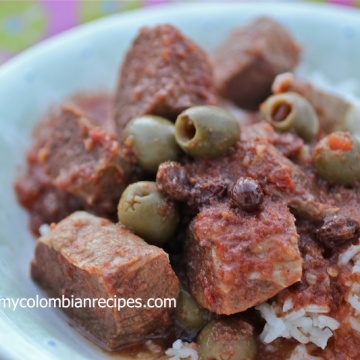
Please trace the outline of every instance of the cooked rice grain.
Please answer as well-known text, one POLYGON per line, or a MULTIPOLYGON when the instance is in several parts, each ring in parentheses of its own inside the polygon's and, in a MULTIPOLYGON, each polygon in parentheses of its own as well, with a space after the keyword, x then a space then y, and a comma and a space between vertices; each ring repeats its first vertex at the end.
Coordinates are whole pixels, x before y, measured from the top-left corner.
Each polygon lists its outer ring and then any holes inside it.
POLYGON ((315 304, 311 304, 306 307, 296 311, 292 311, 288 312, 284 311, 275 303, 270 304, 265 303, 256 307, 260 312, 266 323, 262 332, 259 338, 265 343, 270 343, 280 337, 289 339, 292 338, 303 344, 312 343, 323 349, 326 347, 329 338, 333 336, 333 331, 339 327, 339 323, 336 319, 323 315, 323 313, 330 310, 326 307, 322 307, 315 304), (318 310, 316 313, 314 310, 318 310))
POLYGON ((345 282, 345 285, 349 287, 349 290, 345 298, 345 299, 350 305, 352 310, 349 315, 347 319, 352 329, 357 332, 360 332, 360 278, 359 274, 360 266, 360 244, 350 246, 345 252, 339 255, 338 264, 341 266, 346 266, 352 273, 352 281, 345 282))
POLYGON ((180 339, 178 339, 172 344, 172 348, 169 348, 165 353, 169 358, 171 360, 178 360, 183 359, 194 360, 198 360, 198 355, 197 351, 193 348, 192 349, 191 344, 184 342, 180 339))
POLYGON ((293 351, 289 359, 287 360, 325 360, 321 357, 313 356, 309 354, 305 345, 298 345, 293 351))

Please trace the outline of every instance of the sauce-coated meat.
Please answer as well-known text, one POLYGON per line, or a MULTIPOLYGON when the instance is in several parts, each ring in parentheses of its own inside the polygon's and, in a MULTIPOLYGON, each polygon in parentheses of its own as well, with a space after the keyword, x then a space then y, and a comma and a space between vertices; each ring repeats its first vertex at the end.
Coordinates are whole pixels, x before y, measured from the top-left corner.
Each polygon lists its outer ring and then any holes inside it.
POLYGON ((52 228, 48 233, 37 240, 35 254, 31 269, 32 278, 44 287, 51 296, 61 297, 63 295, 67 298, 114 299, 113 306, 70 307, 62 309, 69 315, 85 330, 89 332, 102 342, 106 348, 115 349, 122 345, 137 343, 145 338, 163 333, 171 322, 171 314, 174 309, 170 307, 154 308, 138 306, 124 306, 119 311, 117 299, 140 299, 142 305, 150 298, 176 298, 179 288, 179 283, 169 263, 167 254, 159 248, 149 245, 122 225, 116 225, 105 219, 93 216, 85 212, 75 212, 52 228))
POLYGON ((327 360, 360 359, 360 183, 356 173, 349 171, 345 186, 333 184, 335 160, 347 159, 349 167, 356 165, 360 154, 353 137, 331 136, 332 147, 321 149, 321 139, 327 133, 357 123, 359 109, 348 101, 322 91, 289 73, 299 62, 299 46, 282 25, 271 19, 262 17, 231 33, 210 56, 173 26, 167 24, 141 29, 125 55, 114 94, 82 94, 74 96, 49 114, 36 130, 35 142, 28 154, 26 171, 15 183, 18 201, 30 211, 31 228, 36 234, 41 224, 50 224, 50 231, 38 238, 31 268, 31 277, 53 297, 141 299, 142 304, 152 298, 178 298, 177 309, 124 306, 119 310, 109 306, 81 307, 73 306, 63 309, 82 329, 109 351, 132 345, 131 356, 144 349, 155 350, 150 358, 164 358, 165 349, 178 339, 165 354, 173 359, 183 358, 179 351, 192 359, 214 358, 264 360, 322 359, 327 360), (154 180, 155 174, 150 172, 135 145, 139 137, 147 137, 162 153, 161 137, 152 138, 141 126, 124 140, 123 129, 132 118, 146 114, 166 117, 178 161, 157 161, 156 185, 151 182, 151 191, 138 191, 141 186, 132 182, 154 180), (273 122, 258 107, 272 91, 276 94, 288 91, 296 92, 307 99, 318 115, 320 130, 310 139, 299 137, 297 123, 306 112, 281 102, 270 111, 273 122), (169 219, 169 207, 157 205, 161 203, 175 205, 181 219, 169 222, 173 236, 153 247, 133 233, 153 225, 154 240, 161 238, 161 225, 169 219), (190 115, 198 105, 218 105, 224 109, 208 106, 195 121, 190 115), (233 115, 229 128, 217 115, 225 109, 233 115), (128 184, 137 189, 128 200, 122 193, 128 184), (129 223, 122 216, 125 207, 117 206, 120 196, 129 205, 126 209, 129 223), (324 176, 319 159, 321 154, 330 165, 324 176), (233 141, 222 150, 217 147, 230 134, 233 141), (179 131, 191 142, 191 149, 183 144, 179 131), (183 128, 172 124, 185 109, 181 117, 183 128))
POLYGON ((297 64, 299 60, 299 48, 286 30, 278 23, 269 18, 263 17, 249 24, 245 27, 237 29, 230 34, 220 47, 213 52, 214 74, 216 85, 223 97, 230 99, 239 106, 243 108, 257 110, 259 104, 269 96, 271 91, 271 85, 276 75, 286 71, 292 70, 297 64))
POLYGON ((103 129, 97 126, 82 112, 75 107, 69 106, 63 108, 53 125, 53 129, 41 150, 44 154, 44 164, 53 183, 57 188, 77 196, 86 207, 93 209, 99 214, 112 214, 122 192, 128 183, 127 174, 129 166, 125 157, 121 151, 121 147, 114 137, 103 129))
POLYGON ((192 293, 201 305, 218 314, 232 314, 243 311, 268 299, 277 294, 281 290, 300 280, 302 269, 302 260, 297 246, 298 236, 295 226, 295 219, 284 204, 280 202, 274 202, 266 198, 259 213, 250 215, 245 212, 231 208, 226 204, 220 204, 208 207, 202 211, 195 217, 190 226, 188 239, 186 243, 185 258, 192 293))
POLYGON ((160 25, 153 28, 143 28, 133 43, 126 56, 122 66, 114 102, 115 120, 119 135, 128 121, 137 116, 147 114, 159 115, 174 120, 179 113, 189 107, 197 105, 215 104, 217 101, 215 95, 212 77, 212 70, 206 53, 192 41, 171 25, 160 25))

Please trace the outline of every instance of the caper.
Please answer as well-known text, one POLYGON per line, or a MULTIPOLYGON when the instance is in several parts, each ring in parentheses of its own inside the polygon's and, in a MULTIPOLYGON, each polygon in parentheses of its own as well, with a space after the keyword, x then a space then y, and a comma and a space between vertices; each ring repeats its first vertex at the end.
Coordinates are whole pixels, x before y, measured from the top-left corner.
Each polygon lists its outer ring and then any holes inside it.
POLYGON ((313 150, 312 157, 313 165, 318 175, 326 180, 331 184, 351 185, 356 181, 360 180, 360 143, 357 137, 353 136, 348 132, 335 132, 330 134, 319 141, 313 150))
POLYGON ((230 194, 230 204, 235 207, 239 207, 248 212, 253 212, 259 209, 264 197, 264 195, 261 187, 257 181, 251 178, 245 177, 240 177, 234 184, 231 189, 230 194))
POLYGON ((125 145, 134 149, 139 165, 144 169, 151 172, 156 172, 158 168, 159 164, 168 160, 176 160, 180 153, 180 149, 175 140, 175 131, 174 124, 162 117, 150 115, 144 115, 133 119, 126 125, 126 126, 123 132, 123 138, 125 145))
POLYGON ((261 114, 264 120, 268 121, 274 128, 280 131, 288 131, 293 128, 299 136, 306 141, 310 141, 317 135, 319 128, 319 121, 316 113, 311 104, 302 96, 296 93, 291 92, 287 92, 270 96, 260 107, 261 114))
POLYGON ((178 213, 175 203, 169 200, 165 199, 163 195, 158 191, 154 182, 146 181, 142 181, 131 184, 127 187, 121 197, 118 206, 118 215, 119 221, 145 240, 149 243, 160 246, 172 237, 176 229, 179 220, 178 213))
POLYGON ((177 301, 175 313, 175 318, 178 324, 185 328, 192 329, 201 328, 205 323, 207 319, 208 312, 204 308, 200 307, 194 298, 186 291, 182 289, 179 294, 177 301))
POLYGON ((178 116, 175 123, 175 137, 177 142, 183 151, 194 157, 209 158, 213 158, 221 155, 239 139, 240 135, 240 127, 234 116, 225 110, 214 106, 196 106, 187 109, 178 116))
POLYGON ((226 359, 229 360, 253 360, 256 358, 257 350, 256 342, 254 336, 254 330, 251 325, 237 318, 224 318, 226 319, 213 320, 203 328, 198 337, 197 342, 200 347, 201 354, 205 359, 220 360, 226 359))

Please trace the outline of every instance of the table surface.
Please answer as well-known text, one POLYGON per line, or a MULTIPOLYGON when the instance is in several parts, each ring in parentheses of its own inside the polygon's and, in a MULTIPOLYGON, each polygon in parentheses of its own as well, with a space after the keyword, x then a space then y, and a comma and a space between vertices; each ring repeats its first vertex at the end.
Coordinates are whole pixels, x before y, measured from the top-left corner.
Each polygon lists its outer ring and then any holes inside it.
MULTIPOLYGON (((18 53, 35 44, 40 41, 80 24, 112 14, 148 6, 154 6, 165 3, 177 2, 181 2, 173 0, 0 0, 0 64, 6 61, 18 53)), ((360 0, 314 0, 314 2, 330 3, 348 6, 360 7, 360 0)), ((308 2, 312 0, 282 0, 282 2, 308 2)), ((204 0, 194 0, 191 2, 204 2, 204 0)), ((184 0, 183 2, 189 2, 189 0, 184 0)), ((240 2, 245 0, 237 0, 240 2)))

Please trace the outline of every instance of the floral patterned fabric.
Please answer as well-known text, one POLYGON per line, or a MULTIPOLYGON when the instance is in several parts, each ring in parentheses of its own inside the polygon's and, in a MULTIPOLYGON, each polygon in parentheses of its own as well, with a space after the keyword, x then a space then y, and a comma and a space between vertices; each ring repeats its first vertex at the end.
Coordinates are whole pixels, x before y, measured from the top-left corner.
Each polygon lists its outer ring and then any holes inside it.
MULTIPOLYGON (((157 5, 163 3, 176 2, 173 0, 0 0, 0 64, 18 53, 42 40, 82 23, 89 21, 108 15, 141 7, 157 5)), ((360 7, 360 0, 312 0, 315 2, 325 2, 351 6, 360 7)))

